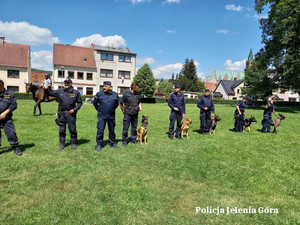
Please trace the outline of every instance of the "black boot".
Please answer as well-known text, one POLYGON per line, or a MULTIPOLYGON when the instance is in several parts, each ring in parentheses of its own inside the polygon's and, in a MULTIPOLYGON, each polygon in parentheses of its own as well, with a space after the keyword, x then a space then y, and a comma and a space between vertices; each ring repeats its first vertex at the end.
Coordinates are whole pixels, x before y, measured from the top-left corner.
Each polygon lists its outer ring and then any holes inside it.
POLYGON ((22 154, 22 153, 20 149, 18 148, 20 147, 15 147, 14 150, 15 154, 19 155, 20 157, 22 154))

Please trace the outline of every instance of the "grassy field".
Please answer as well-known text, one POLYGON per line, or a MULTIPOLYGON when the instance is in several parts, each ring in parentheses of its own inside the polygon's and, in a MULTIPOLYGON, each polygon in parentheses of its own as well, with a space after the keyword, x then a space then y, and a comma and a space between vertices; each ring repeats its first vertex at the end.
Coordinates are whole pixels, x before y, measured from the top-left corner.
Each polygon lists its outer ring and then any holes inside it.
MULTIPOLYGON (((43 103, 43 116, 32 117, 34 101, 18 100, 18 108, 14 114, 14 119, 23 156, 16 156, 9 148, 4 135, 0 152, 0 224, 300 224, 300 108, 280 108, 276 109, 287 117, 278 129, 278 134, 264 134, 259 131, 261 127, 260 122, 252 125, 253 134, 232 132, 234 106, 216 105, 216 112, 223 118, 218 124, 215 136, 199 134, 199 111, 195 105, 187 105, 187 117, 193 120, 190 129, 190 139, 178 140, 169 140, 167 135, 170 109, 164 104, 144 104, 142 114, 149 116, 149 146, 129 144, 126 148, 121 145, 122 115, 118 107, 116 133, 120 148, 116 149, 110 148, 107 144, 100 153, 94 151, 96 131, 96 112, 91 105, 84 105, 78 114, 77 124, 79 144, 77 150, 72 150, 69 144, 69 133, 67 137, 68 146, 59 153, 58 126, 54 123, 57 103, 43 103), (229 214, 195 213, 196 207, 245 208, 278 208, 279 214, 254 213, 250 214, 233 213, 229 214)), ((260 121, 262 117, 262 109, 246 109, 246 117, 253 115, 260 121)), ((108 139, 107 129, 104 139, 108 139)))

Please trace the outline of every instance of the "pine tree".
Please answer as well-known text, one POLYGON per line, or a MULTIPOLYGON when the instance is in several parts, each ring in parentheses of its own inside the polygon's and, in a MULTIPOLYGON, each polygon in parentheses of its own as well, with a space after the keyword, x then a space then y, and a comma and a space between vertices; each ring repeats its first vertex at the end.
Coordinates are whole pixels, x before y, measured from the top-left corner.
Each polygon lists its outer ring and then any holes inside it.
POLYGON ((148 64, 144 64, 138 71, 136 76, 134 77, 133 81, 136 83, 138 83, 141 96, 144 97, 152 97, 154 93, 155 89, 155 79, 151 70, 148 64))

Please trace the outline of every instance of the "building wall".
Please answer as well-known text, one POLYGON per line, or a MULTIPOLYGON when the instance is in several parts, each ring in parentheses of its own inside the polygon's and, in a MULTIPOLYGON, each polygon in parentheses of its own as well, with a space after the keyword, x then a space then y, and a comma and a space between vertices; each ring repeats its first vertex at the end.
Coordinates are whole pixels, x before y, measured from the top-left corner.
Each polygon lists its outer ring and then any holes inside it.
POLYGON ((217 90, 216 88, 215 92, 219 92, 224 96, 221 98, 225 99, 229 99, 229 97, 226 92, 221 83, 219 86, 218 84, 217 90))
POLYGON ((278 95, 281 100, 286 101, 297 101, 298 103, 299 99, 299 94, 297 93, 292 92, 294 91, 287 91, 283 93, 280 92, 280 90, 276 91, 278 92, 273 92, 273 95, 278 95))
POLYGON ((24 82, 27 82, 31 80, 31 76, 29 79, 29 75, 28 70, 27 68, 9 67, 5 66, 0 66, 0 80, 1 78, 4 82, 6 90, 8 86, 14 86, 19 88, 19 92, 24 93, 26 92, 26 90, 24 82), (8 75, 8 70, 15 70, 19 71, 19 77, 17 78, 9 78, 8 75))
POLYGON ((234 96, 230 95, 228 99, 233 100, 233 99, 237 99, 237 100, 241 99, 242 93, 241 88, 244 87, 244 83, 242 83, 234 89, 235 93, 235 94, 234 96))
POLYGON ((60 65, 56 65, 55 67, 54 65, 53 78, 53 85, 54 89, 58 89, 59 87, 64 85, 64 81, 69 73, 70 72, 74 72, 74 78, 70 78, 73 82, 73 87, 77 90, 82 90, 81 94, 87 95, 87 88, 92 88, 93 90, 92 96, 93 95, 95 95, 99 90, 99 88, 97 84, 99 83, 99 77, 96 69, 82 68, 72 67, 62 66, 65 68, 62 70, 60 65), (87 80, 87 73, 92 73, 93 75, 93 79, 91 80, 87 80), (64 71, 64 77, 62 78, 58 77, 59 71, 64 71), (82 72, 83 74, 83 79, 78 79, 78 72, 82 72))
POLYGON ((125 88, 129 88, 132 82, 133 82, 133 78, 136 74, 136 55, 131 54, 113 53, 108 53, 114 55, 113 57, 113 61, 103 60, 101 60, 101 53, 106 53, 106 52, 95 50, 94 52, 98 75, 97 83, 97 87, 103 84, 103 81, 111 81, 113 88, 112 86, 113 91, 119 93, 120 91, 119 87, 125 88), (112 78, 104 77, 100 77, 101 69, 112 70, 113 72, 113 76, 112 78), (120 78, 118 76, 119 71, 130 71, 130 79, 125 79, 123 80, 120 78), (119 55, 130 55, 131 57, 131 62, 119 62, 119 55))

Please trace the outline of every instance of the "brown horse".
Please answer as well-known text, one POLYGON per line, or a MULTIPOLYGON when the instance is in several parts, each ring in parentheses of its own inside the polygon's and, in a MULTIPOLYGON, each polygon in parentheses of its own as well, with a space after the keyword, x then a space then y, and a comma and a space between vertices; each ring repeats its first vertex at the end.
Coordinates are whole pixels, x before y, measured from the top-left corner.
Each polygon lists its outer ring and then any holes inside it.
MULTIPOLYGON (((28 83, 25 83, 26 87, 26 93, 28 94, 30 92, 32 93, 33 99, 34 99, 36 103, 34 107, 33 115, 36 116, 36 107, 38 107, 39 111, 39 115, 43 114, 42 113, 41 108, 41 102, 44 102, 44 92, 43 87, 42 87, 32 84, 32 82, 28 83)), ((56 97, 51 96, 47 97, 49 98, 48 102, 54 101, 55 100, 57 101, 56 97)))

